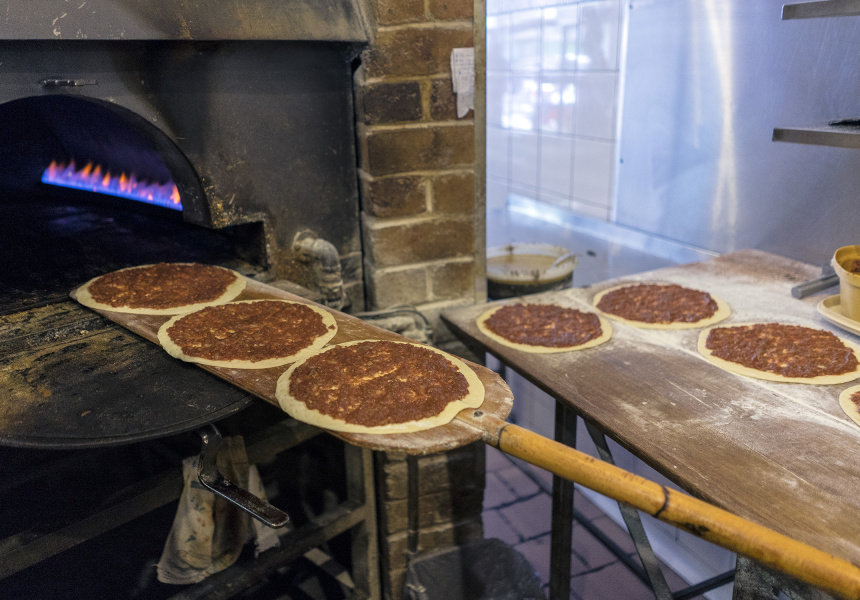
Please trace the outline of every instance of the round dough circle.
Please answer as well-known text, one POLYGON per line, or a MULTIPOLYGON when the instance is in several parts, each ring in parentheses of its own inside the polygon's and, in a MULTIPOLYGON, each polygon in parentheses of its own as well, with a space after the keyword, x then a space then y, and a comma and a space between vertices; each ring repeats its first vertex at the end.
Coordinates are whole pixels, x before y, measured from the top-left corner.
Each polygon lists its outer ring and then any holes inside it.
POLYGON ((713 325, 727 318, 731 313, 730 307, 726 302, 707 292, 682 285, 669 282, 634 282, 617 285, 602 291, 595 295, 593 299, 593 306, 600 314, 617 321, 636 327, 644 329, 660 329, 664 330, 685 329, 693 329, 713 325), (601 299, 607 294, 617 290, 638 285, 678 285, 690 290, 708 293, 718 306, 713 316, 694 322, 653 323, 631 320, 600 310, 597 306, 601 299))
MULTIPOLYGON (((226 303, 239 296, 246 286, 246 278, 237 272, 216 265, 203 265, 210 268, 218 269, 232 273, 235 277, 234 281, 226 287, 219 297, 211 301, 162 309, 150 308, 136 308, 106 304, 97 301, 90 292, 90 288, 96 281, 110 274, 133 270, 151 268, 157 265, 151 264, 129 267, 101 275, 92 279, 75 290, 75 296, 78 302, 90 308, 121 313, 153 315, 172 315, 192 312, 207 307, 226 303)), ((176 265, 192 265, 195 263, 169 263, 176 265)))
POLYGON ((331 313, 319 307, 309 304, 278 299, 259 299, 225 303, 231 305, 256 303, 261 302, 278 302, 306 306, 322 317, 323 323, 327 329, 326 333, 310 341, 308 345, 292 355, 284 357, 276 357, 259 361, 239 360, 216 360, 187 355, 178 344, 173 341, 168 332, 169 328, 178 321, 199 312, 203 309, 189 313, 174 316, 160 327, 158 333, 158 339, 164 349, 173 357, 184 361, 211 366, 244 369, 262 369, 284 365, 314 354, 332 339, 337 332, 337 322, 331 313))
MULTIPOLYGON (((774 373, 750 368, 743 365, 714 356, 711 350, 706 347, 707 338, 711 331, 719 327, 710 327, 702 331, 699 335, 697 347, 701 355, 711 363, 727 371, 740 375, 763 380, 776 382, 799 383, 821 385, 826 385, 846 383, 860 377, 860 363, 854 372, 837 375, 825 375, 813 377, 787 377, 774 373)), ((860 360, 860 346, 838 337, 842 343, 853 351, 856 357, 860 360)), ((742 327, 761 323, 743 323, 721 326, 720 327, 742 327)))
POLYGON ((854 393, 860 392, 860 384, 844 389, 840 394, 839 399, 840 406, 847 416, 860 426, 860 407, 853 402, 851 398, 854 393))
POLYGON ((315 356, 342 347, 368 342, 378 342, 382 340, 357 340, 335 345, 325 348, 312 356, 306 357, 292 365, 279 377, 276 387, 276 397, 282 409, 295 419, 328 430, 350 433, 397 434, 421 431, 449 423, 462 410, 468 408, 478 408, 484 401, 484 387, 475 372, 459 359, 438 349, 418 343, 396 341, 391 343, 412 345, 443 356, 467 379, 468 391, 465 397, 452 401, 437 415, 412 421, 375 426, 369 426, 356 424, 324 414, 316 410, 308 408, 306 404, 292 396, 289 390, 290 379, 293 372, 315 356))
MULTIPOLYGON (((609 340, 612 334, 612 329, 610 323, 598 314, 592 313, 598 318, 602 331, 601 335, 586 342, 575 346, 555 347, 525 344, 517 343, 509 340, 492 331, 486 326, 486 322, 494 313, 511 304, 502 304, 486 311, 477 318, 476 324, 480 332, 499 344, 525 352, 543 354, 575 351, 595 347, 609 340)), ((547 304, 554 306, 558 306, 562 308, 573 308, 571 307, 563 307, 557 304, 547 304)))

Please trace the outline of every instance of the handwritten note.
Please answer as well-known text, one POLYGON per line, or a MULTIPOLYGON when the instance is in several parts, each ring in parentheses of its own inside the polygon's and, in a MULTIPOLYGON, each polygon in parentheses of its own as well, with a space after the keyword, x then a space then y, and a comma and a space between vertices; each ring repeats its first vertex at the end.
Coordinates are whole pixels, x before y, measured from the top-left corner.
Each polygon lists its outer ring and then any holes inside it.
POLYGON ((470 110, 474 110, 475 81, 474 60, 474 48, 454 48, 451 55, 451 67, 453 91, 456 97, 457 118, 464 118, 470 110))

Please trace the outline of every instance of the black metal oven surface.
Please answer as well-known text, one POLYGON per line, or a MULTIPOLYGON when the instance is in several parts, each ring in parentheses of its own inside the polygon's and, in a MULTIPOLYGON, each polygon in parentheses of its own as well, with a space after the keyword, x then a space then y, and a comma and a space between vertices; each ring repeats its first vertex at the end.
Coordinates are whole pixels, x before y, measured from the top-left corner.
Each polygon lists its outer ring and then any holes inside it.
POLYGON ((99 198, 83 192, 63 191, 54 194, 10 196, 0 204, 0 232, 3 266, 0 289, 0 445, 43 448, 72 448, 123 444, 192 429, 238 411, 253 401, 251 396, 203 370, 171 358, 164 351, 71 300, 68 293, 94 276, 127 266, 162 261, 196 261, 224 265, 250 275, 256 268, 238 259, 230 232, 209 230, 183 222, 175 211, 99 198))
POLYGON ((237 257, 237 241, 249 226, 240 226, 215 231, 183 222, 181 213, 124 199, 72 190, 51 193, 8 194, 0 204, 0 259, 4 268, 0 272, 0 315, 68 299, 70 291, 94 277, 123 267, 156 262, 203 262, 225 266, 249 274, 260 270, 237 257))

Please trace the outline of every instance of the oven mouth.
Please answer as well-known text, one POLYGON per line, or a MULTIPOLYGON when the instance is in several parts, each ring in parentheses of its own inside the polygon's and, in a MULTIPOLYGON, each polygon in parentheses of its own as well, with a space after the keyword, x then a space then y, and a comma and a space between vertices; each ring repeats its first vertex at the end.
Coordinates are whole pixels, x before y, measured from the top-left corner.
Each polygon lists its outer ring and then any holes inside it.
POLYGON ((0 315, 67 300, 70 291, 95 276, 124 267, 157 262, 201 262, 218 264, 250 273, 259 271, 265 262, 262 249, 263 225, 257 222, 214 229, 202 226, 210 217, 199 177, 185 155, 163 132, 132 111, 100 100, 61 96, 26 97, 0 105, 0 192, 0 233, 3 237, 4 272, 0 279, 0 315), (149 195, 157 188, 165 192, 167 206, 151 200, 95 191, 96 183, 133 190, 133 182, 144 182, 137 190, 149 195), (52 173, 73 178, 58 185, 45 179, 52 173))
POLYGON ((57 185, 95 193, 107 194, 182 211, 186 221, 201 223, 208 221, 209 213, 199 177, 186 157, 165 133, 132 111, 103 100, 61 95, 22 98, 0 105, 0 158, 4 167, 0 173, 0 189, 24 192, 47 192, 45 185, 57 185))

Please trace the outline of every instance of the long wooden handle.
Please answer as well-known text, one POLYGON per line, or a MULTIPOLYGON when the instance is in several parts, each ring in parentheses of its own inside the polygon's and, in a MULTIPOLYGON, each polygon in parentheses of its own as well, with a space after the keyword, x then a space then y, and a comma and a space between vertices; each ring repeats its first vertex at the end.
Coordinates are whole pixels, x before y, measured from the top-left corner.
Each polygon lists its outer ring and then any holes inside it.
POLYGON ((675 491, 517 426, 486 415, 481 415, 484 441, 506 453, 621 502, 702 538, 848 600, 860 600, 860 567, 685 494, 675 491))

